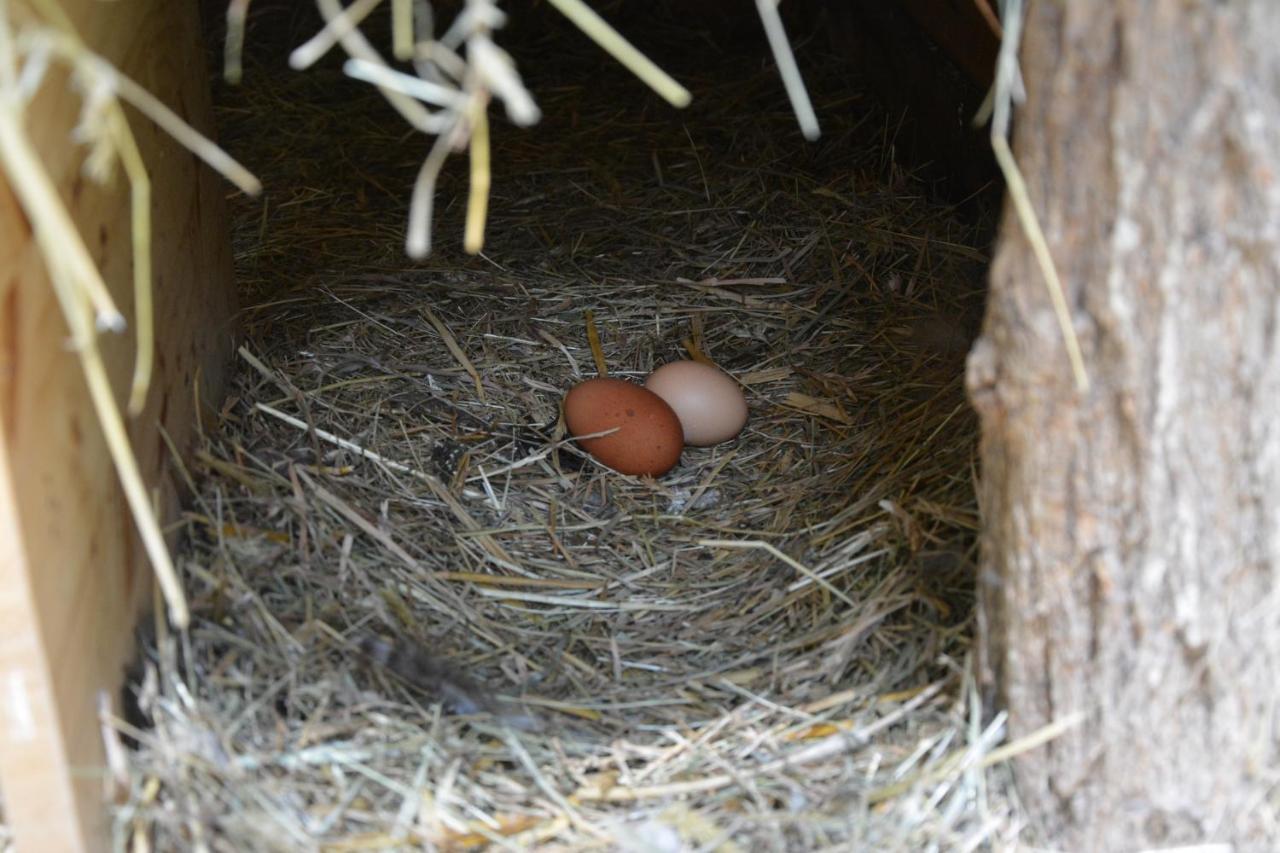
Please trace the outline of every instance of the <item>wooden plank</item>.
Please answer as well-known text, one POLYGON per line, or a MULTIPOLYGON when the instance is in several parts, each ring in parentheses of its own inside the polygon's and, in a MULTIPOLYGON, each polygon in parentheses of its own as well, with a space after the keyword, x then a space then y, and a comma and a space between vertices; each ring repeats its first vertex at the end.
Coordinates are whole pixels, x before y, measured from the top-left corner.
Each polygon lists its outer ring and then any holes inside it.
POLYGON ((961 69, 980 87, 987 90, 993 82, 996 59, 1000 47, 1001 31, 999 22, 986 0, 899 0, 916 22, 952 60, 961 69))
MULTIPOLYGON (((987 127, 975 128, 971 122, 986 92, 948 59, 907 7, 918 1, 850 0, 844 3, 827 4, 833 47, 844 52, 894 121, 892 129, 892 155, 904 166, 925 176, 943 195, 955 201, 976 204, 997 203, 1003 186, 991 150, 987 127)), ((972 5, 973 0, 918 0, 924 6, 955 11, 957 3, 972 5)), ((972 19, 990 36, 990 27, 979 13, 973 12, 972 19)))
MULTIPOLYGON (((117 701, 123 665, 132 651, 132 627, 151 588, 149 568, 93 412, 77 358, 65 348, 67 330, 26 221, 6 183, 0 179, 0 617, 7 628, 0 636, 0 781, 6 817, 21 850, 107 850, 101 735, 95 703, 101 690, 117 701)), ((145 477, 168 516, 177 506, 177 491, 158 423, 184 448, 193 432, 196 383, 203 401, 216 402, 231 353, 234 298, 224 197, 228 186, 139 114, 130 111, 129 118, 153 181, 154 259, 157 330, 156 372, 145 411, 130 423, 131 438, 145 477)), ((199 129, 210 131, 210 103, 195 3, 142 0, 127 4, 61 0, 86 41, 199 129)), ((125 316, 133 315, 127 182, 122 178, 102 189, 79 174, 84 152, 67 139, 81 105, 61 74, 54 74, 29 109, 29 130, 125 316)), ((104 356, 122 408, 132 369, 132 332, 104 340, 104 356)))

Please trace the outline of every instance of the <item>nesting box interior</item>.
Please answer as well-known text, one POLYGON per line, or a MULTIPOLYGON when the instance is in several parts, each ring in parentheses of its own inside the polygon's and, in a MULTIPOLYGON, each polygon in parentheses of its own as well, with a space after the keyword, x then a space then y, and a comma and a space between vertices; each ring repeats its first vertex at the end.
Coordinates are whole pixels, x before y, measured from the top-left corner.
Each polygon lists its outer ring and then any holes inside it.
MULTIPOLYGON (((976 425, 963 392, 964 355, 979 325, 999 187, 972 119, 996 36, 984 3, 849 4, 838 11, 783 3, 783 18, 822 136, 806 141, 755 11, 721 4, 598 4, 600 13, 693 95, 687 109, 666 103, 546 3, 515 9, 493 39, 509 53, 542 115, 534 127, 515 127, 496 100, 489 110, 487 158, 462 143, 449 152, 434 189, 429 256, 405 257, 409 196, 435 140, 409 127, 373 86, 345 75, 340 46, 303 71, 287 61, 324 23, 313 5, 263 1, 251 6, 238 84, 222 79, 225 3, 204 4, 203 24, 216 142, 264 183, 256 199, 215 184, 228 198, 237 331, 204 344, 180 323, 156 333, 195 341, 211 371, 231 367, 225 394, 209 399, 203 429, 184 429, 161 467, 182 497, 168 527, 191 615, 189 630, 175 633, 157 609, 128 637, 134 609, 92 631, 121 646, 100 667, 107 682, 130 645, 119 708, 99 727, 87 688, 61 704, 83 744, 59 747, 98 767, 89 789, 110 794, 101 822, 86 817, 72 830, 89 847, 107 831, 163 849, 253 850, 512 845, 817 849, 831 845, 911 849, 1015 832, 1011 802, 972 769, 997 736, 974 703, 967 667, 972 621, 976 425), (583 451, 566 432, 560 402, 573 385, 600 374, 636 381, 677 358, 711 362, 736 379, 750 407, 745 431, 714 447, 685 447, 677 467, 657 478, 619 475, 583 451), (464 250, 469 216, 475 218, 481 158, 489 168, 481 252, 464 250), (942 6, 959 16, 939 27, 942 6)), ((389 7, 377 9, 360 30, 389 55, 389 7)), ((9 814, 19 833, 66 816, 9 814)), ((171 303, 189 305, 183 284, 158 281, 171 303)), ((437 4, 435 27, 445 30, 459 9, 437 4)), ((184 238, 164 230, 158 250, 184 238)), ((5 769, 6 798, 20 775, 5 769)))

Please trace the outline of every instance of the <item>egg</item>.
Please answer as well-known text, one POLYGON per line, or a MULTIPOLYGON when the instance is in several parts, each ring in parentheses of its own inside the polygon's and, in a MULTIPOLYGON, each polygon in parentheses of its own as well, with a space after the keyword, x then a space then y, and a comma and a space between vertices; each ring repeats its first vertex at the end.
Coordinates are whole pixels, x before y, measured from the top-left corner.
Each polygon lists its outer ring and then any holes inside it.
POLYGON ((685 360, 667 363, 651 373, 644 385, 667 402, 679 417, 686 445, 709 446, 731 439, 740 433, 746 424, 748 413, 746 400, 737 383, 727 374, 716 367, 702 362, 685 360))
POLYGON ((566 426, 581 447, 603 464, 621 473, 658 477, 668 471, 678 462, 684 443, 681 423, 675 411, 658 395, 636 383, 616 378, 597 378, 585 381, 573 387, 565 397, 563 407, 566 426), (585 438, 578 437, 616 428, 616 431, 604 436, 585 438))

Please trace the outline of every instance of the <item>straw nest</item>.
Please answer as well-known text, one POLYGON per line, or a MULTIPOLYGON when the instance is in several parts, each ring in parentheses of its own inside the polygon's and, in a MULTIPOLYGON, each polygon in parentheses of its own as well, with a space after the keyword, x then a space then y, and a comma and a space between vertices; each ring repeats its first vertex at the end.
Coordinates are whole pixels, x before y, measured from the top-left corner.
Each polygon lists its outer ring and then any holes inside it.
POLYGON ((264 178, 265 201, 233 201, 244 340, 231 393, 195 455, 180 559, 194 615, 188 635, 147 634, 131 688, 138 700, 116 830, 145 849, 298 850, 531 848, 669 850, 968 849, 1012 840, 1019 826, 1003 786, 990 787, 1002 727, 985 719, 968 674, 973 579, 975 425, 962 390, 963 353, 979 316, 988 227, 934 201, 892 159, 893 121, 858 93, 846 67, 815 38, 802 48, 806 78, 825 131, 817 144, 803 142, 759 36, 708 51, 713 29, 670 26, 646 32, 645 43, 696 95, 689 111, 668 109, 565 24, 540 13, 505 37, 546 117, 531 131, 495 125, 493 196, 484 255, 459 250, 466 162, 451 163, 441 179, 433 255, 417 264, 402 257, 405 195, 423 150, 369 87, 344 79, 337 61, 294 74, 281 57, 303 34, 286 3, 250 20, 243 87, 219 87, 220 143, 264 178), (616 475, 583 456, 564 436, 558 405, 568 387, 596 373, 592 332, 611 375, 640 378, 660 362, 701 352, 738 377, 752 407, 748 429, 731 444, 686 451, 678 468, 657 481, 616 475))

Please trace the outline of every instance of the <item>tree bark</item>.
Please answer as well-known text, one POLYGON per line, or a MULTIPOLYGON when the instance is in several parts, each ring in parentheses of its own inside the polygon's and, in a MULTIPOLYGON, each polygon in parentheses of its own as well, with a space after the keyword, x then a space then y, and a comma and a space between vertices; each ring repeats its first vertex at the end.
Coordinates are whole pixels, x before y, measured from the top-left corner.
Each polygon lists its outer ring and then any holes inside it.
POLYGON ((1018 113, 1015 152, 1057 265, 1092 385, 1078 393, 1046 288, 1011 206, 1005 213, 984 329, 968 361, 968 387, 982 426, 983 569, 979 579, 982 676, 1017 737, 1079 710, 1086 720, 1070 733, 1017 759, 1014 769, 1021 797, 1049 843, 1068 850, 1123 850, 1211 841, 1234 842, 1237 850, 1275 850, 1280 784, 1280 429, 1280 3, 1275 1, 1043 0, 1030 3, 1020 59, 1029 98, 1018 113))

